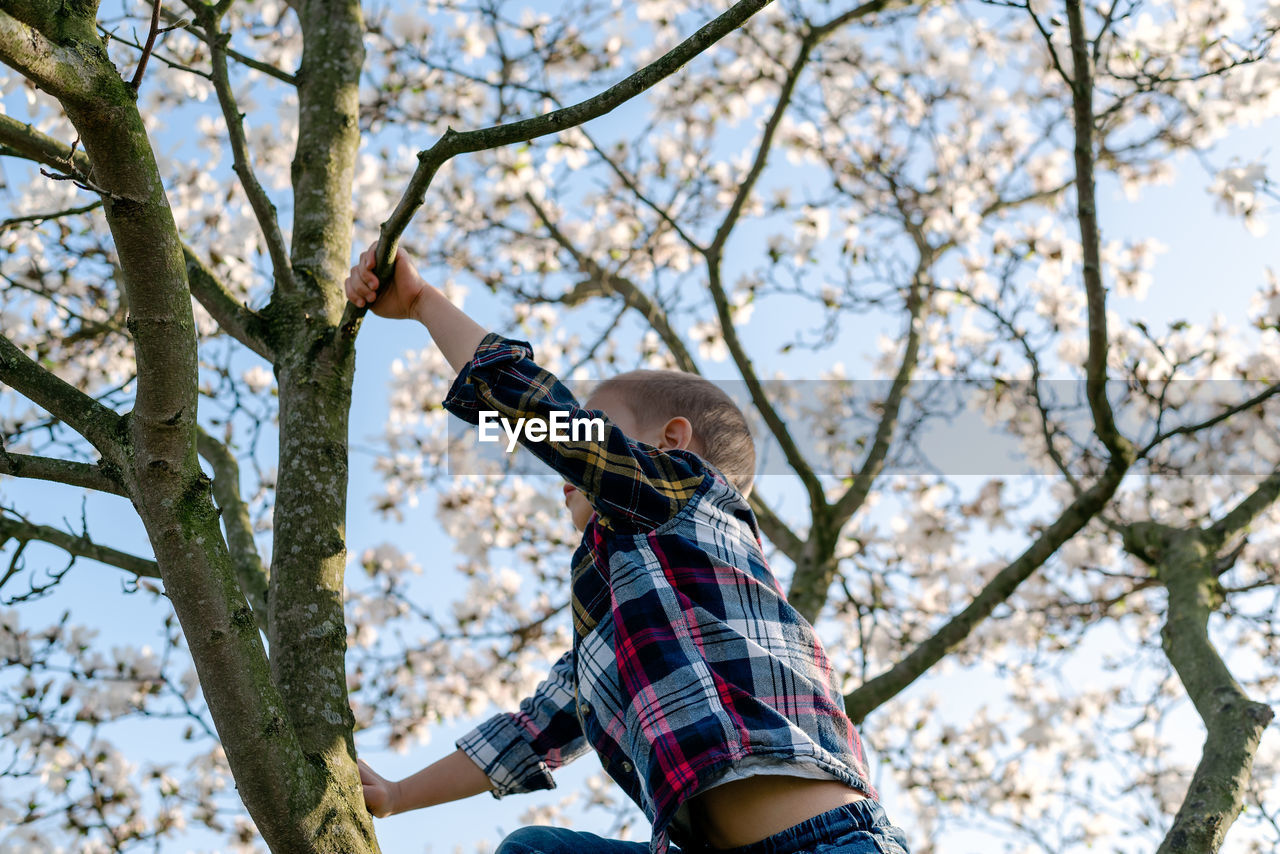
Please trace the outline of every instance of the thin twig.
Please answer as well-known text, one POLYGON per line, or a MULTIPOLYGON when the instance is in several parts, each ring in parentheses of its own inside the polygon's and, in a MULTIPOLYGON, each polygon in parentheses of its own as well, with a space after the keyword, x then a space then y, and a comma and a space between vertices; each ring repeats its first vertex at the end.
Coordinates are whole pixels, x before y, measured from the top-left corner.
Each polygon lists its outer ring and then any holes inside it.
POLYGON ((267 247, 275 280, 291 290, 293 286, 294 276, 287 245, 278 221, 276 208, 254 172, 250 159, 250 152, 241 114, 229 79, 227 64, 227 45, 231 35, 219 31, 219 18, 213 13, 201 10, 193 5, 193 9, 201 18, 200 23, 208 36, 207 42, 211 51, 212 80, 223 115, 228 134, 228 142, 233 155, 233 168, 249 201, 267 247))
POLYGON ((1280 392, 1280 383, 1276 383, 1255 395, 1239 403, 1234 405, 1207 419, 1196 423, 1180 426, 1161 433, 1154 437, 1140 452, 1139 456, 1144 457, 1158 445, 1174 436, 1195 433, 1214 426, 1228 419, 1241 412, 1255 408, 1280 392))
POLYGON ((23 542, 36 540, 50 544, 62 549, 74 557, 83 557, 113 566, 140 577, 161 578, 156 561, 95 543, 86 536, 73 534, 53 527, 14 519, 7 514, 0 514, 0 540, 13 538, 23 542))
POLYGON ((102 201, 100 200, 84 206, 60 211, 15 217, 0 221, 0 231, 25 223, 39 224, 64 217, 88 213, 102 206, 102 201))
MULTIPOLYGON (((166 56, 153 49, 152 56, 169 67, 209 80, 212 76, 208 73, 191 67, 166 56)), ((114 30, 109 30, 99 23, 97 29, 103 36, 139 51, 143 50, 143 45, 124 37, 114 30)), ((174 29, 189 28, 190 21, 184 18, 171 25, 161 28, 158 33, 162 35, 174 29)))
POLYGON ((159 27, 161 8, 161 0, 153 0, 153 8, 148 37, 143 47, 138 66, 132 79, 129 84, 135 93, 138 91, 149 59, 159 32, 159 27))
MULTIPOLYGON (((253 69, 290 85, 296 86, 298 82, 296 75, 265 62, 246 55, 224 44, 223 49, 227 57, 249 68, 253 69)), ((212 30, 207 30, 197 26, 186 26, 189 32, 207 45, 212 46, 213 40, 217 38, 217 33, 212 30)), ((175 28, 181 24, 186 25, 180 21, 175 28)))

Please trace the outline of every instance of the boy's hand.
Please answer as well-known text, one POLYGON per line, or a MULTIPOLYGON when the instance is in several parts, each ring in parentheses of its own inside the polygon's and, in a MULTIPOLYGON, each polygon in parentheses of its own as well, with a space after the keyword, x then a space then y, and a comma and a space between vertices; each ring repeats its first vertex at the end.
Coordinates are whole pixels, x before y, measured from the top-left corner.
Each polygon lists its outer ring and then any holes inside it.
POLYGON ((379 316, 394 319, 405 319, 413 316, 414 307, 428 286, 420 277, 408 255, 401 249, 397 249, 394 265, 393 281, 388 285, 380 285, 373 270, 376 243, 362 253, 356 265, 352 267, 344 284, 347 298, 358 307, 368 306, 372 312, 379 316))
POLYGON ((395 258, 392 281, 380 285, 373 271, 376 244, 362 253, 357 264, 352 267, 344 286, 347 297, 357 307, 367 306, 377 315, 393 319, 414 318, 424 324, 454 371, 461 371, 469 361, 487 334, 487 330, 475 322, 437 290, 422 280, 408 255, 398 248, 395 258))
POLYGON ((382 777, 375 772, 362 760, 357 759, 364 799, 368 810, 372 815, 379 818, 391 815, 398 811, 396 802, 398 791, 397 784, 382 777))

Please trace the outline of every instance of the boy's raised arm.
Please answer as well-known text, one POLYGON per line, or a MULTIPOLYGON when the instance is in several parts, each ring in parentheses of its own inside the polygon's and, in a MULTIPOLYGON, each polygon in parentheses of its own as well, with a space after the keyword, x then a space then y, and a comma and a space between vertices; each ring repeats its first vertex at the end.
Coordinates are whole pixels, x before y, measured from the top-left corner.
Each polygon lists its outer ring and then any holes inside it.
POLYGON ((465 366, 488 331, 449 301, 442 292, 428 284, 421 278, 411 260, 403 250, 397 249, 393 278, 389 284, 380 284, 373 270, 375 246, 371 246, 362 254, 346 280, 345 287, 347 298, 358 307, 368 305, 370 310, 379 316, 396 319, 414 318, 423 323, 453 369, 458 372, 465 366))
POLYGON ((424 324, 454 371, 460 371, 468 362, 488 332, 460 309, 448 300, 440 290, 425 284, 425 290, 415 307, 414 317, 424 324))
MULTIPOLYGON (((492 346, 477 354, 490 333, 419 276, 408 254, 398 249, 392 280, 380 284, 373 272, 375 247, 368 248, 353 267, 344 285, 348 300, 386 318, 414 318, 423 323, 453 369, 460 373, 444 407, 470 423, 477 423, 481 409, 512 422, 552 422, 553 417, 562 417, 564 426, 584 419, 593 420, 602 413, 583 409, 566 387, 534 362, 528 345, 493 336, 492 346), (483 383, 472 383, 477 374, 463 371, 470 365, 483 376, 483 383), (466 398, 454 395, 465 385, 466 398), (477 355, 483 364, 472 364, 477 355)), ((602 421, 600 429, 587 430, 584 439, 571 430, 568 440, 551 439, 549 432, 539 441, 526 432, 520 438, 527 448, 586 496, 600 515, 640 529, 649 529, 671 518, 704 480, 687 462, 632 443, 615 424, 602 421)))

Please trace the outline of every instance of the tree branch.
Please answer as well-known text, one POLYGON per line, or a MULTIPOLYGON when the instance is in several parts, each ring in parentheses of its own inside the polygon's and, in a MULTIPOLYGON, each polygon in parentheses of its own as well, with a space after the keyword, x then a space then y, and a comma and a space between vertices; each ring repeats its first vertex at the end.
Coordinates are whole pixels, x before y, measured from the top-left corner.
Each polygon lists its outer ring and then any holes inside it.
POLYGON ((276 357, 274 347, 269 343, 270 325, 261 315, 236 299, 232 295, 196 254, 192 248, 184 243, 183 249, 188 281, 192 295, 218 323, 221 328, 251 350, 274 364, 276 357))
POLYGON ((1143 458, 1158 445, 1170 438, 1180 435, 1188 435, 1215 426, 1241 412, 1253 409, 1280 392, 1280 383, 1275 383, 1257 394, 1226 409, 1216 415, 1194 424, 1184 425, 1159 433, 1139 451, 1138 456, 1143 458))
POLYGON ((129 84, 136 94, 139 88, 144 75, 147 63, 152 53, 159 30, 161 7, 161 0, 152 0, 153 10, 147 39, 143 46, 138 66, 129 84))
POLYGON ((60 211, 14 217, 0 221, 0 232, 22 224, 41 224, 48 221, 68 216, 72 216, 87 213, 102 207, 102 201, 96 201, 87 205, 60 211))
POLYGON ((228 448, 201 429, 197 438, 198 451, 214 470, 213 491, 226 532, 227 541, 236 575, 260 629, 266 633, 268 627, 268 613, 267 604, 268 576, 255 542, 247 505, 240 496, 238 464, 228 448))
POLYGON ((967 639, 974 629, 1002 603, 1062 545, 1082 529, 1107 503, 1116 492, 1128 468, 1128 461, 1122 458, 1112 461, 1097 482, 1073 501, 1062 513, 1023 553, 1001 570, 965 608, 930 637, 916 646, 907 656, 887 671, 871 679, 845 697, 846 712, 855 724, 860 724, 868 714, 903 690, 967 639))
POLYGON ((1133 446, 1117 430, 1106 394, 1106 358, 1109 345, 1105 313, 1105 290, 1102 284, 1093 172, 1093 141, 1092 82, 1083 32, 1083 20, 1079 0, 1067 0, 1076 66, 1072 90, 1076 135, 1078 218, 1084 250, 1088 321, 1087 393, 1094 420, 1094 430, 1111 455, 1106 469, 1097 482, 1080 494, 1028 549, 996 575, 964 610, 885 673, 872 679, 846 697, 846 710, 855 723, 910 684, 969 636, 970 632, 1061 546, 1102 510, 1118 488, 1134 458, 1133 446))
POLYGON ((694 251, 700 253, 705 252, 705 248, 686 232, 666 208, 649 198, 637 184, 634 178, 602 148, 591 135, 583 131, 582 133, 598 156, 632 194, 636 199, 653 212, 688 246, 694 251))
MULTIPOLYGON (((183 64, 163 55, 157 51, 152 51, 151 56, 171 68, 182 71, 207 80, 211 80, 211 74, 183 64)), ((131 47, 141 52, 144 46, 124 36, 116 30, 110 30, 100 24, 97 31, 112 41, 121 44, 131 47)), ((180 27, 184 20, 178 20, 175 24, 160 30, 161 34, 180 27)), ((161 15, 168 19, 174 19, 169 13, 162 9, 161 15)))
POLYGON ((883 406, 883 414, 878 423, 872 445, 850 488, 838 499, 833 508, 833 523, 841 528, 863 504, 875 480, 883 469, 906 391, 918 362, 920 340, 923 327, 921 318, 926 299, 923 293, 928 266, 933 260, 921 257, 907 301, 907 318, 908 334, 906 346, 896 374, 883 406))
MULTIPOLYGON (((1218 851, 1228 830, 1242 809, 1254 759, 1264 729, 1274 717, 1272 708, 1248 698, 1214 647, 1208 632, 1208 621, 1223 599, 1217 576, 1217 550, 1203 530, 1178 530, 1152 525, 1144 530, 1158 538, 1157 574, 1168 590, 1168 615, 1161 632, 1163 648, 1207 729, 1202 755, 1182 803, 1157 854, 1200 854, 1218 851)), ((1278 475, 1268 478, 1270 498, 1273 502, 1278 475)), ((1245 502, 1250 502, 1266 493, 1255 492, 1245 502)))
MULTIPOLYGON (((275 362, 274 348, 269 344, 269 326, 260 315, 234 299, 192 248, 184 244, 183 250, 188 282, 192 294, 227 333, 270 362, 275 362)), ((20 156, 62 170, 71 169, 85 175, 91 168, 88 155, 13 119, 0 114, 0 142, 11 146, 20 156)), ((100 201, 91 205, 59 214, 83 213, 100 206, 100 201)))
POLYGON ((1067 0, 1066 5, 1070 34, 1074 76, 1071 85, 1075 137, 1074 156, 1076 171, 1077 214, 1083 255, 1083 278, 1087 297, 1089 354, 1086 366, 1086 393, 1094 422, 1094 431, 1113 458, 1133 458, 1133 448, 1118 430, 1107 396, 1107 375, 1106 358, 1108 335, 1105 305, 1106 291, 1102 281, 1099 226, 1097 222, 1094 141, 1093 76, 1088 44, 1084 30, 1083 12, 1079 0, 1067 0))
POLYGON ((784 80, 776 103, 766 124, 754 159, 713 239, 705 252, 719 257, 754 187, 764 170, 774 137, 784 115, 789 106, 799 79, 808 63, 810 55, 820 42, 844 25, 856 19, 897 6, 912 5, 901 0, 872 0, 847 11, 809 30, 802 39, 800 48, 784 80))
POLYGON ((733 360, 743 379, 753 403, 789 463, 808 491, 811 510, 815 517, 823 512, 827 505, 822 485, 796 444, 787 426, 770 401, 760 381, 750 358, 737 335, 732 319, 732 311, 720 277, 719 257, 708 258, 708 284, 724 339, 733 360))
POLYGON ((111 473, 110 467, 101 463, 97 465, 9 452, 0 445, 0 474, 61 483, 127 497, 128 492, 118 476, 111 473))
POLYGON ((907 341, 899 367, 884 403, 872 445, 849 487, 832 506, 824 502, 812 507, 813 521, 810 553, 797 563, 787 598, 805 618, 814 623, 827 600, 829 588, 839 571, 839 562, 833 557, 838 533, 863 504, 884 466, 897 424, 905 394, 917 364, 922 327, 921 316, 926 302, 927 270, 932 261, 927 245, 922 242, 920 259, 907 296, 907 341))
MULTIPOLYGON (((707 257, 711 272, 713 296, 727 342, 750 390, 755 404, 791 463, 809 488, 814 511, 825 505, 820 487, 758 382, 750 361, 737 343, 723 289, 718 287, 718 263, 725 243, 764 167, 773 138, 794 93, 795 87, 813 48, 838 28, 855 19, 896 6, 911 5, 897 0, 873 0, 848 11, 812 29, 802 41, 801 48, 784 81, 778 101, 768 121, 754 162, 710 245, 704 248, 686 234, 667 212, 643 195, 628 175, 588 137, 593 147, 638 199, 656 213, 692 248, 707 257)), ((800 563, 804 544, 754 492, 751 502, 764 533, 789 557, 800 563)), ((538 205, 529 199, 539 217, 557 241, 604 290, 604 282, 616 280, 582 255, 561 235, 538 205)), ((655 315, 641 308, 685 369, 696 372, 681 339, 669 330, 663 315, 655 315), (663 329, 653 323, 656 317, 661 318, 663 329)), ((588 282, 573 290, 578 302, 588 297, 578 293, 588 282)), ((632 284, 633 289, 647 300, 647 296, 632 284)))
POLYGON ((804 543, 761 497, 759 490, 753 489, 748 499, 761 529, 767 538, 772 542, 794 563, 798 563, 802 560, 804 543))
POLYGON ((706 251, 709 263, 718 263, 725 245, 766 165, 774 137, 791 102, 799 79, 807 65, 811 53, 819 39, 810 31, 802 40, 796 57, 789 69, 773 109, 766 123, 752 163, 746 175, 741 182, 731 204, 706 251))
POLYGON ((60 98, 69 94, 74 87, 68 87, 68 79, 80 82, 75 65, 64 58, 67 48, 48 37, 30 22, 15 17, 5 10, 0 10, 0 62, 13 68, 42 89, 60 98))
MULTIPOLYGON (((1026 9, 1034 24, 1042 37, 1052 65, 1063 80, 1070 86, 1074 85, 1072 78, 1067 72, 1063 64, 1052 39, 1052 35, 1039 16, 1032 7, 1031 0, 1026 0, 1020 4, 1014 4, 1026 9)), ((990 3, 994 0, 983 0, 983 2, 990 3)))
MULTIPOLYGON (((450 128, 436 144, 419 154, 419 163, 404 194, 389 218, 380 229, 375 270, 381 279, 388 277, 400 236, 425 198, 425 194, 439 168, 455 156, 533 139, 579 125, 604 115, 665 79, 743 23, 773 0, 740 0, 730 8, 663 56, 603 92, 576 104, 549 112, 541 116, 477 130, 458 132, 450 128)), ((349 336, 353 336, 359 320, 367 309, 348 304, 343 317, 343 330, 349 336)))
POLYGON ((276 282, 289 291, 293 290, 293 273, 287 246, 278 222, 276 209, 253 171, 241 114, 228 78, 226 46, 231 34, 219 32, 221 13, 205 3, 188 1, 188 5, 197 17, 207 36, 206 40, 211 52, 211 77, 228 132, 228 140, 233 156, 233 168, 250 203, 266 243, 276 282))
MULTIPOLYGON (((720 265, 725 246, 756 184, 763 173, 777 131, 794 95, 799 79, 807 65, 812 52, 822 40, 850 21, 898 5, 910 5, 890 0, 876 0, 858 6, 810 30, 805 36, 784 80, 777 100, 767 121, 752 163, 711 242, 703 251, 708 267, 709 287, 727 347, 749 390, 754 404, 780 447, 789 464, 801 479, 809 494, 811 511, 816 519, 824 513, 827 503, 820 483, 792 438, 790 432, 763 390, 750 359, 741 345, 733 326, 730 306, 721 281, 720 265)), ((896 382, 893 390, 902 393, 896 382)), ((873 474, 865 481, 868 488, 873 474)), ((914 363, 914 350, 909 348, 914 363)), ((875 458, 873 449, 869 463, 875 458)), ((913 326, 912 333, 918 339, 913 326)))
POLYGON ((617 295, 622 298, 625 304, 639 312, 667 345, 681 370, 692 373, 701 373, 695 360, 671 325, 665 310, 641 288, 629 279, 607 270, 579 250, 556 225, 532 196, 526 194, 526 199, 554 241, 570 255, 581 271, 590 277, 556 300, 571 307, 578 305, 595 296, 617 295))
MULTIPOLYGON (((298 82, 297 76, 267 63, 250 57, 232 48, 223 39, 223 49, 227 57, 239 63, 295 87, 298 82)), ((198 26, 187 27, 189 32, 206 44, 211 45, 212 38, 211 34, 198 26)), ((166 13, 166 18, 178 20, 178 16, 166 13)))
POLYGON ((277 67, 244 54, 228 46, 224 49, 228 57, 245 66, 260 72, 289 85, 297 86, 298 81, 296 75, 283 70, 277 67))
POLYGON ((45 369, 28 357, 5 336, 0 335, 0 380, 46 410, 88 440, 111 465, 123 468, 124 458, 123 433, 125 418, 45 369))
POLYGON ((1280 496, 1280 469, 1277 469, 1257 486, 1255 490, 1209 528, 1208 532, 1219 545, 1248 527, 1257 516, 1268 509, 1280 496))
POLYGON ((10 538, 20 542, 37 541, 49 543, 76 557, 88 558, 123 570, 139 577, 160 578, 159 570, 155 561, 95 543, 86 536, 78 536, 56 528, 16 519, 4 513, 0 513, 0 547, 10 538))
POLYGON ((88 174, 92 167, 87 154, 37 130, 32 125, 23 123, 0 113, 0 142, 7 146, 19 156, 59 170, 67 170, 69 166, 77 172, 88 174))
POLYGON ((708 271, 708 285, 724 339, 732 358, 744 381, 755 406, 788 462, 808 491, 811 512, 815 518, 824 512, 827 505, 822 486, 793 439, 788 428, 766 395, 750 358, 738 338, 733 324, 731 308, 721 280, 721 263, 725 244, 766 164, 775 134, 789 105, 799 78, 818 39, 812 32, 806 35, 784 81, 776 103, 767 122, 750 169, 738 189, 725 217, 704 253, 708 271))

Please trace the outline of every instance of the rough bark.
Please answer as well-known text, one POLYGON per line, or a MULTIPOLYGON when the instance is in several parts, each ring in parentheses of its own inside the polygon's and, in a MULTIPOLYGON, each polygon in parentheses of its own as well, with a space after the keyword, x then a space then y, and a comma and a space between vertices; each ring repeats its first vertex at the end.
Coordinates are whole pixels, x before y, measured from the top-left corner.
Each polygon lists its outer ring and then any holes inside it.
POLYGON ((209 486, 196 457, 197 360, 195 327, 182 247, 134 94, 109 61, 94 30, 93 8, 69 5, 51 20, 56 32, 39 33, 12 26, 13 19, 0 12, 0 58, 57 96, 80 137, 89 169, 85 175, 104 198, 104 213, 119 257, 137 363, 136 400, 118 445, 122 456, 121 475, 148 534, 167 593, 177 615, 202 684, 208 706, 243 799, 267 843, 276 851, 306 851, 308 837, 288 807, 311 794, 313 774, 287 721, 283 703, 271 679, 263 645, 229 559, 209 486))
POLYGON ((1235 679, 1209 637, 1209 618, 1224 603, 1219 575, 1233 563, 1237 552, 1227 548, 1233 539, 1246 532, 1252 520, 1280 498, 1280 472, 1274 472, 1222 518, 1204 527, 1177 528, 1150 522, 1126 526, 1122 531, 1125 550, 1151 565, 1168 592, 1168 613, 1161 632, 1162 646, 1207 729, 1201 757, 1178 812, 1157 854, 1198 854, 1220 850, 1227 833, 1242 809, 1253 762, 1263 731, 1275 716, 1272 708, 1249 697, 1235 679))
POLYGON ((278 282, 274 300, 298 301, 300 311, 336 322, 347 303, 339 284, 349 265, 354 154, 359 142, 358 111, 358 79, 363 60, 363 19, 359 3, 345 0, 309 0, 298 7, 305 48, 298 73, 299 137, 292 166, 294 220, 291 253, 294 292, 288 290, 289 282, 278 282))
POLYGON ((214 473, 212 489, 226 533, 227 542, 239 583, 252 610, 258 627, 266 633, 268 626, 267 594, 268 576, 255 542, 247 504, 242 499, 239 487, 240 472, 238 464, 228 448, 201 430, 198 435, 197 445, 200 455, 208 462, 214 473))
POLYGON ((96 465, 39 456, 7 452, 0 446, 0 474, 62 483, 127 497, 127 490, 119 478, 119 473, 104 461, 96 465))
POLYGON ((365 808, 355 762, 353 726, 345 679, 346 628, 342 601, 348 478, 348 425, 355 351, 341 344, 337 331, 345 302, 340 285, 349 264, 352 212, 351 192, 358 142, 358 82, 363 60, 363 20, 359 4, 350 0, 308 0, 297 7, 305 46, 297 80, 299 103, 299 137, 292 166, 295 211, 289 276, 278 276, 271 304, 264 312, 273 322, 279 397, 279 475, 275 494, 273 551, 267 594, 271 671, 304 754, 317 771, 317 792, 295 797, 290 807, 306 826, 315 851, 377 851, 372 819, 365 808))
POLYGON ((1223 603, 1215 567, 1217 554, 1197 531, 1174 537, 1157 565, 1157 574, 1168 590, 1168 616, 1161 633, 1162 646, 1208 730, 1201 756, 1181 806, 1157 854, 1187 854, 1219 851, 1228 830, 1242 809, 1254 759, 1263 731, 1275 715, 1271 708, 1248 697, 1220 657, 1208 634, 1208 618, 1223 603))

